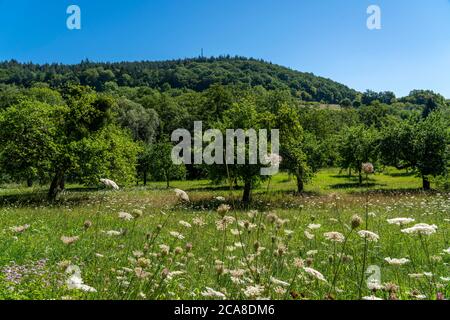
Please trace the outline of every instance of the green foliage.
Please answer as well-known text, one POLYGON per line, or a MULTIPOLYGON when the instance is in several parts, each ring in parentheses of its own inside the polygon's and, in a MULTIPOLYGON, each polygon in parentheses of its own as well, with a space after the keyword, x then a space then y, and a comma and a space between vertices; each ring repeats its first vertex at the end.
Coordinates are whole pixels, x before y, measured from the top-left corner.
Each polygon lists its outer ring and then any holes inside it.
POLYGON ((118 99, 117 108, 117 114, 118 112, 117 120, 122 127, 127 128, 131 131, 134 140, 143 142, 148 144, 152 142, 156 139, 158 127, 160 121, 157 112, 153 109, 146 109, 141 105, 124 98, 118 99))
MULTIPOLYGON (((136 158, 138 149, 127 133, 112 124, 111 108, 114 102, 110 97, 99 95, 87 88, 72 86, 66 89, 63 95, 65 104, 60 106, 28 99, 22 100, 19 104, 9 107, 0 114, 0 145, 2 149, 0 156, 1 168, 16 180, 39 178, 44 181, 52 177, 52 183, 50 187, 49 197, 54 198, 59 190, 63 188, 66 175, 70 175, 73 180, 88 183, 96 183, 100 177, 115 177, 120 181, 127 182, 134 175, 136 158)), ((37 89, 29 93, 39 93, 40 100, 54 103, 59 96, 48 89, 37 89)))
POLYGON ((113 125, 108 125, 99 131, 71 145, 73 149, 69 150, 74 156, 73 166, 68 172, 68 174, 77 177, 80 182, 91 185, 97 185, 101 178, 107 177, 121 184, 127 184, 134 181, 137 162, 137 156, 141 149, 131 138, 125 131, 113 125))
POLYGON ((178 165, 174 164, 171 157, 173 145, 168 142, 161 142, 153 145, 149 148, 147 148, 141 159, 141 169, 145 174, 149 172, 153 181, 165 181, 168 189, 170 186, 170 181, 175 180, 184 180, 186 176, 186 169, 184 165, 178 165))
POLYGON ((156 62, 93 63, 88 61, 73 66, 21 64, 14 61, 0 63, 0 83, 15 84, 29 87, 34 83, 44 79, 53 87, 58 87, 67 83, 80 84, 90 86, 101 92, 111 88, 112 83, 116 83, 121 86, 161 88, 165 90, 172 88, 186 88, 198 91, 203 91, 215 84, 226 85, 262 86, 268 90, 281 89, 287 89, 295 96, 307 101, 323 101, 329 103, 337 103, 346 98, 352 100, 356 97, 356 92, 343 85, 321 77, 317 77, 312 74, 299 72, 269 63, 253 59, 248 59, 240 57, 221 57, 206 59, 191 59, 156 62))
POLYGON ((425 189, 429 188, 428 176, 437 176, 447 174, 450 138, 446 122, 440 112, 434 112, 425 119, 411 119, 407 122, 402 122, 392 123, 384 128, 380 145, 383 162, 386 164, 395 166, 398 168, 410 168, 418 171, 423 180, 425 189))
MULTIPOLYGON (((243 202, 250 202, 252 188, 267 177, 261 176, 261 168, 264 167, 259 160, 257 164, 250 164, 249 160, 252 155, 247 136, 245 146, 245 164, 238 164, 237 153, 237 148, 235 145, 234 156, 234 164, 228 163, 222 165, 218 164, 211 165, 207 167, 210 178, 216 181, 221 180, 227 180, 229 184, 239 181, 244 182, 244 187, 243 202)), ((271 127, 270 125, 274 120, 273 114, 267 113, 258 113, 256 105, 254 100, 250 98, 246 98, 238 103, 234 103, 232 107, 223 113, 223 117, 220 122, 216 124, 215 128, 220 130, 225 138, 227 129, 241 129, 246 133, 253 128, 258 136, 259 129, 267 129, 271 127)))
POLYGON ((51 170, 54 157, 60 150, 58 144, 61 126, 64 120, 63 115, 69 111, 65 106, 55 107, 41 102, 24 100, 16 105, 8 108, 0 114, 0 168, 14 179, 18 180, 39 178, 43 180, 48 179, 51 170))
POLYGON ((341 168, 346 169, 353 169, 360 174, 360 183, 361 181, 361 168, 362 164, 367 162, 376 163, 378 159, 378 133, 376 129, 372 128, 368 128, 360 124, 359 126, 351 127, 346 130, 342 131, 339 141, 338 149, 339 155, 339 163, 341 168))

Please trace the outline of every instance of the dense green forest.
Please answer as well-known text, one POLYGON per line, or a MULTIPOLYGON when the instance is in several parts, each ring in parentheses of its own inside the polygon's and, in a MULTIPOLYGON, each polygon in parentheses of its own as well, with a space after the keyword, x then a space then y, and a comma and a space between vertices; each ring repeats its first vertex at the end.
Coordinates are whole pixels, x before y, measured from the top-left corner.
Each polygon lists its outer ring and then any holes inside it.
POLYGON ((287 89, 295 96, 307 101, 322 101, 326 103, 338 103, 344 99, 354 100, 357 92, 345 86, 325 78, 317 77, 312 74, 298 72, 279 66, 252 59, 224 57, 220 58, 204 58, 156 62, 95 63, 87 61, 72 66, 55 64, 49 65, 22 64, 12 61, 0 64, 0 83, 13 84, 29 87, 38 82, 44 82, 53 87, 59 87, 68 83, 80 84, 90 86, 99 91, 104 91, 118 86, 141 87, 147 87, 165 90, 169 88, 178 89, 190 89, 196 91, 203 91, 215 84, 228 85, 240 85, 250 87, 261 86, 268 90, 287 89))
POLYGON ((398 98, 391 92, 358 92, 334 81, 253 59, 222 57, 158 62, 93 63, 85 61, 77 65, 47 65, 23 64, 13 61, 0 63, 0 161, 1 179, 5 182, 50 183, 49 197, 54 199, 67 181, 94 185, 102 178, 107 177, 122 183, 147 183, 149 179, 167 181, 168 187, 171 180, 205 178, 215 181, 232 177, 236 184, 244 184, 244 200, 249 201, 251 188, 264 179, 253 166, 235 166, 230 171, 222 166, 176 166, 170 160, 171 145, 170 138, 172 131, 181 127, 192 130, 194 121, 204 121, 204 128, 280 128, 282 168, 297 178, 298 193, 317 171, 325 167, 337 166, 358 174, 362 182, 361 165, 366 162, 374 163, 378 171, 388 166, 411 170, 423 178, 423 188, 430 189, 430 178, 448 188, 450 104, 443 96, 428 90, 414 90, 407 97, 398 98))

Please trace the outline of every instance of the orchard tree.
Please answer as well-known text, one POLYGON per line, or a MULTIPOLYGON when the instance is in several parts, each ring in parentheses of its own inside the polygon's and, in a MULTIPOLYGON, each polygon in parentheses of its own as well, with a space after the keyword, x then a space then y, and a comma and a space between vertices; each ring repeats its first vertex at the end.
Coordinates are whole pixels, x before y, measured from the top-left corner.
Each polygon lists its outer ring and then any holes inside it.
POLYGON ((362 184, 362 164, 368 162, 376 163, 378 158, 378 132, 373 128, 368 128, 363 125, 358 125, 360 126, 351 127, 342 131, 339 141, 338 147, 339 157, 339 164, 342 169, 354 169, 359 174, 359 183, 362 184))
POLYGON ((221 131, 223 137, 225 137, 228 130, 236 130, 241 129, 246 136, 245 141, 245 151, 242 153, 245 154, 245 164, 239 164, 237 148, 237 144, 234 145, 234 157, 232 161, 222 154, 224 164, 217 164, 207 165, 208 174, 212 180, 217 181, 227 179, 231 186, 234 182, 243 182, 244 188, 242 200, 247 205, 251 200, 252 188, 261 181, 269 177, 261 175, 261 168, 266 167, 260 160, 255 164, 251 164, 249 160, 252 157, 258 156, 250 145, 251 140, 255 143, 259 129, 270 129, 269 123, 274 123, 274 116, 269 113, 258 113, 254 99, 248 98, 244 98, 242 101, 235 103, 227 110, 223 114, 221 122, 217 123, 214 127, 221 131), (251 135, 256 132, 256 137, 251 135))
POLYGON ((144 170, 144 183, 146 183, 147 177, 147 172, 150 172, 152 179, 156 181, 165 181, 167 188, 170 188, 170 181, 175 180, 184 180, 186 176, 186 169, 184 165, 175 164, 172 160, 172 153, 173 145, 168 142, 161 142, 153 145, 143 154, 144 158, 141 163, 149 165, 144 170))
POLYGON ((298 119, 298 115, 294 108, 284 103, 276 112, 275 123, 275 127, 280 130, 280 154, 283 160, 281 168, 288 171, 288 172, 296 177, 297 187, 297 191, 299 194, 303 192, 305 183, 309 181, 313 174, 313 171, 308 164, 308 158, 305 152, 305 142, 303 129, 298 119))
POLYGON ((380 146, 382 160, 385 164, 394 166, 399 169, 410 168, 417 171, 421 177, 424 190, 430 190, 431 186, 429 176, 446 175, 449 156, 448 151, 450 140, 449 141, 448 121, 446 122, 440 112, 433 112, 425 119, 412 119, 387 126, 383 129, 380 146))
POLYGON ((48 179, 53 166, 53 156, 59 152, 59 147, 57 142, 59 138, 59 132, 64 121, 63 115, 68 112, 68 108, 64 106, 55 107, 45 103, 29 100, 24 100, 19 103, 3 111, 0 115, 0 168, 11 177, 17 181, 26 180, 30 187, 33 180, 38 178, 42 180, 48 179))
POLYGON ((112 99, 106 96, 99 95, 87 88, 78 86, 67 87, 63 95, 66 105, 62 106, 50 106, 49 104, 35 101, 24 101, 2 112, 0 118, 0 143, 2 148, 1 159, 4 168, 8 168, 16 177, 50 177, 51 183, 48 196, 50 200, 54 200, 59 192, 64 189, 65 177, 69 174, 81 182, 90 183, 96 183, 101 176, 116 177, 121 183, 130 180, 130 172, 135 172, 136 154, 139 150, 125 131, 113 125, 110 109, 113 103, 112 99), (16 160, 13 164, 6 164, 12 158, 16 160))

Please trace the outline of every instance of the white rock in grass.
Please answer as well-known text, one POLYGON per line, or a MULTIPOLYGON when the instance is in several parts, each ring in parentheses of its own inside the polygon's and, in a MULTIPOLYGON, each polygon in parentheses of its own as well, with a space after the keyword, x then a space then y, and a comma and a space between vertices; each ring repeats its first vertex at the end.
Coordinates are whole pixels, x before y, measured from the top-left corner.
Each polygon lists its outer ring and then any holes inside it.
POLYGON ((104 184, 107 187, 111 188, 115 190, 119 190, 120 189, 118 185, 113 181, 109 179, 100 179, 100 182, 104 184))
POLYGON ((184 191, 180 189, 174 189, 174 191, 176 195, 178 198, 179 199, 186 202, 190 202, 190 200, 188 194, 184 191))

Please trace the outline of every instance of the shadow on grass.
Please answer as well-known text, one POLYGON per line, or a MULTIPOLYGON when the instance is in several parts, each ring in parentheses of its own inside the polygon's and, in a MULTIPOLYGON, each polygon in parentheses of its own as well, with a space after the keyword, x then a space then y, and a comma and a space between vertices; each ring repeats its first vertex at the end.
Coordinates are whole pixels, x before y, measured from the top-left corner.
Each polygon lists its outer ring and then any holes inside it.
POLYGON ((417 174, 413 172, 396 172, 394 173, 385 173, 385 175, 392 177, 409 177, 414 176, 417 174))
MULTIPOLYGON (((186 191, 194 192, 209 191, 229 191, 230 189, 230 187, 225 185, 218 186, 208 185, 204 187, 200 187, 186 188, 186 191)), ((233 190, 243 190, 243 187, 241 186, 235 186, 234 185, 233 190)))
POLYGON ((363 184, 359 184, 359 182, 349 182, 347 183, 343 183, 330 185, 330 189, 365 189, 368 187, 370 188, 388 186, 385 184, 376 183, 372 182, 368 184, 364 183, 363 184))
POLYGON ((336 175, 331 175, 328 177, 332 178, 343 179, 347 179, 351 180, 358 179, 358 176, 352 176, 354 175, 350 176, 345 174, 344 175, 340 174, 334 174, 336 175))
POLYGON ((47 191, 37 191, 26 193, 20 193, 0 196, 0 207, 11 206, 20 207, 41 205, 50 206, 54 206, 72 204, 80 204, 87 201, 92 200, 88 193, 102 191, 102 189, 94 188, 69 188, 59 195, 57 199, 53 201, 49 201, 47 195, 47 191))
POLYGON ((365 190, 361 189, 361 190, 350 191, 349 194, 358 195, 368 194, 371 195, 393 196, 397 196, 420 195, 434 195, 440 193, 442 193, 438 190, 430 190, 426 191, 420 188, 407 188, 403 189, 381 189, 365 190))

